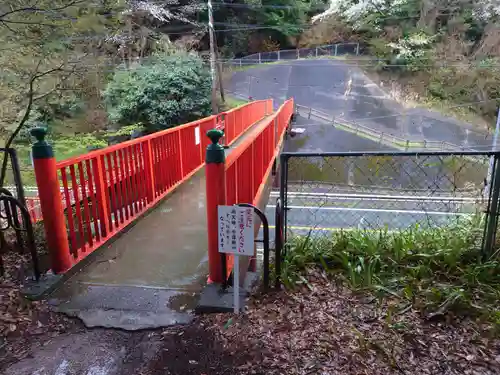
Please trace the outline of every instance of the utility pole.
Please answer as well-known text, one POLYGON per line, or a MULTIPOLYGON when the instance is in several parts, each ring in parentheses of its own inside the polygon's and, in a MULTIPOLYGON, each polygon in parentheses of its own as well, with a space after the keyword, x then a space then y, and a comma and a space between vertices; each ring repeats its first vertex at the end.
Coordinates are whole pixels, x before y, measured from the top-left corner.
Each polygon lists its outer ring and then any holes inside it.
MULTIPOLYGON (((225 103, 225 94, 223 85, 222 68, 222 64, 219 58, 218 50, 219 49, 215 48, 215 53, 217 72, 218 80, 219 84, 220 96, 223 103, 225 103)), ((214 31, 214 36, 215 46, 217 47, 218 45, 216 36, 214 31)))
POLYGON ((217 98, 216 90, 217 86, 216 81, 216 71, 215 50, 214 25, 212 4, 211 0, 207 0, 208 13, 209 21, 208 25, 209 27, 210 55, 210 68, 212 84, 211 100, 212 108, 212 112, 214 115, 218 113, 217 98))

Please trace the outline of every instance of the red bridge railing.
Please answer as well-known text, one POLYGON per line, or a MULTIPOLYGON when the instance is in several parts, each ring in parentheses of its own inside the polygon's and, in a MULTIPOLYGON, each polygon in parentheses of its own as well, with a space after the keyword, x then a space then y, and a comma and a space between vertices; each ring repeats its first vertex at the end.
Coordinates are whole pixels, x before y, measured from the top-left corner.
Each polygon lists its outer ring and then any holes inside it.
MULTIPOLYGON (((40 203, 50 250, 58 253, 58 257, 53 258, 53 267, 55 272, 64 272, 115 235, 199 170, 205 163, 205 150, 209 142, 203 134, 217 126, 217 116, 211 116, 193 122, 89 153, 57 163, 47 163, 47 159, 34 159, 40 203), (54 216, 60 216, 55 220, 58 224, 54 225, 54 216), (46 178, 55 174, 53 179, 46 178)), ((272 108, 267 101, 257 101, 242 106, 228 112, 224 124, 230 142, 234 142, 252 124, 265 117, 272 108)), ((37 213, 36 219, 40 219, 41 214, 37 213)))
MULTIPOLYGON (((229 154, 224 164, 208 164, 206 169, 208 234, 209 242, 209 279, 214 282, 223 282, 221 260, 218 250, 218 225, 217 205, 231 205, 243 203, 248 203, 258 206, 261 202, 262 197, 265 190, 276 158, 280 152, 285 133, 292 116, 294 108, 294 102, 291 98, 283 104, 277 112, 265 120, 254 133, 250 135, 229 154)), ((232 265, 231 257, 227 257, 228 272, 230 272, 232 265)))

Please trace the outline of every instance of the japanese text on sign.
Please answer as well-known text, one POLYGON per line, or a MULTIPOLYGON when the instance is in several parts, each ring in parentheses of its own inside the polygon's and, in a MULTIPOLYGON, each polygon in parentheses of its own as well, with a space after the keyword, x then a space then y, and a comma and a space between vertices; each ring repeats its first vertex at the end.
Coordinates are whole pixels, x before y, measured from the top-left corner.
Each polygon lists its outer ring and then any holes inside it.
POLYGON ((250 256, 254 255, 254 219, 253 208, 240 207, 236 206, 218 206, 218 213, 219 219, 218 224, 219 252, 226 253, 230 253, 250 256))

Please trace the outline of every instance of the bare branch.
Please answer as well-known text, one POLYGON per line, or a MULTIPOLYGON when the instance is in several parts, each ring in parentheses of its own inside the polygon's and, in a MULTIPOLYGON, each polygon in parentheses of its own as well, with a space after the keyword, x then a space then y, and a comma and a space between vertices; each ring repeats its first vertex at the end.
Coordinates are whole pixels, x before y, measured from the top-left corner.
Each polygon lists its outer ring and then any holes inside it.
MULTIPOLYGON (((9 148, 26 123, 29 119, 34 102, 52 93, 57 90, 57 86, 52 90, 39 96, 35 97, 35 85, 36 81, 43 77, 56 72, 65 71, 63 68, 65 63, 63 63, 56 67, 42 72, 38 72, 42 62, 42 59, 40 59, 29 81, 28 98, 28 102, 23 116, 13 133, 9 137, 4 147, 9 148)), ((3 186, 5 180, 8 160, 7 155, 5 153, 3 160, 0 173, 0 186, 3 186)), ((67 80, 71 74, 71 70, 66 77, 67 80)))
POLYGON ((85 0, 74 0, 67 4, 66 5, 50 9, 46 9, 34 7, 33 6, 14 9, 10 11, 0 14, 0 20, 2 20, 6 22, 11 22, 13 21, 3 20, 4 18, 13 14, 24 12, 55 12, 64 10, 74 5, 80 4, 85 2, 85 0))

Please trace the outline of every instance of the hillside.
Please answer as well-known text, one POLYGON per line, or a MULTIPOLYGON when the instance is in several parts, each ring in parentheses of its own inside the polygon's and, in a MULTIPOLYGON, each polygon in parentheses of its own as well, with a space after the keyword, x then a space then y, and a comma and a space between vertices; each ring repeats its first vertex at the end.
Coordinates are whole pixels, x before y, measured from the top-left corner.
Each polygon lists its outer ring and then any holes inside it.
POLYGON ((468 118, 471 113, 482 117, 488 124, 494 124, 498 107, 500 75, 499 65, 500 49, 500 30, 498 23, 500 8, 492 1, 457 1, 451 0, 436 2, 425 0, 366 1, 332 0, 329 9, 313 18, 313 26, 302 34, 299 45, 306 46, 349 40, 359 41, 365 45, 364 55, 372 57, 360 59, 358 65, 385 84, 389 91, 407 101, 426 104, 446 111, 446 107, 454 107, 453 113, 459 113, 468 118))

